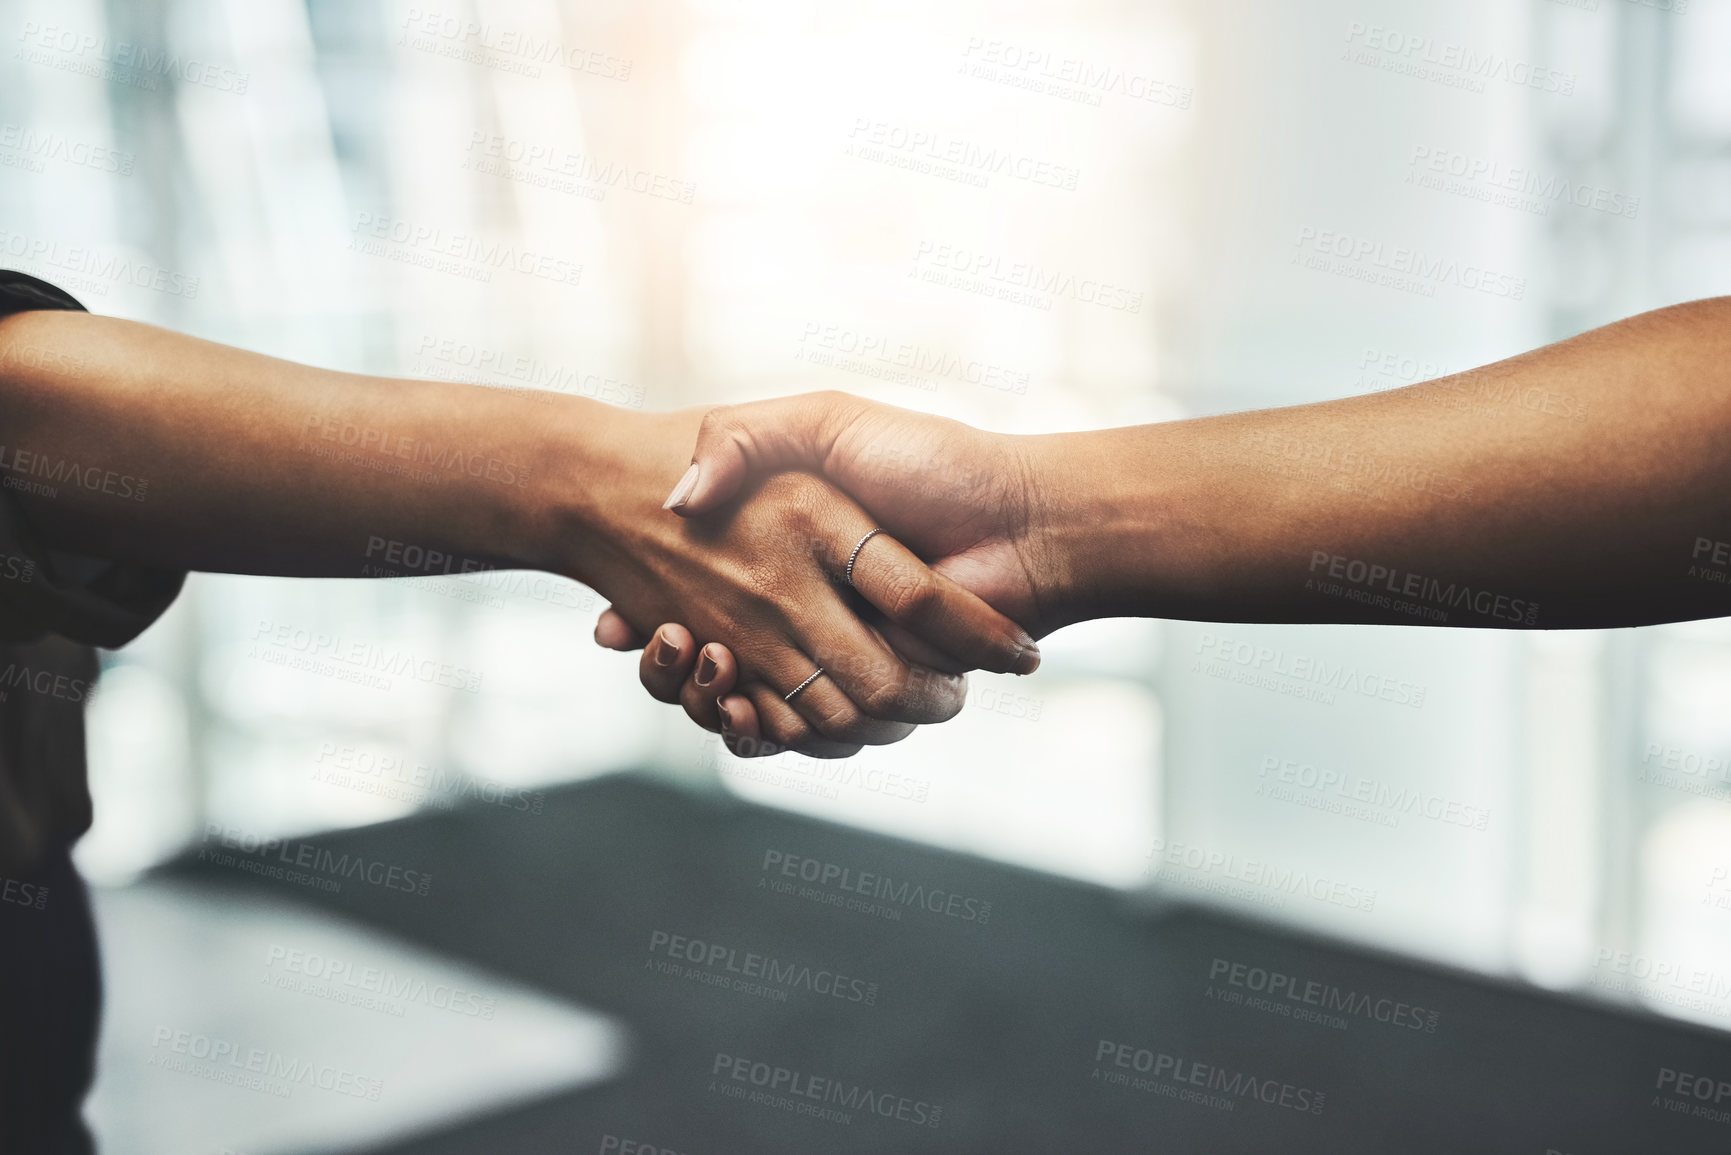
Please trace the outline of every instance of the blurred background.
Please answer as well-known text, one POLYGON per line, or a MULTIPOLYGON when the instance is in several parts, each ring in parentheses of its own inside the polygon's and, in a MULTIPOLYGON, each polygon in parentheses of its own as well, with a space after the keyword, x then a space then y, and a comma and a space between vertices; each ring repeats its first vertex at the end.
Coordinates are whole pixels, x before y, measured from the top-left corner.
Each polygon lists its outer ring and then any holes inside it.
MULTIPOLYGON (((772 0, 16 0, 5 5, 0 243, 5 263, 61 285, 92 309, 331 368, 570 393, 655 410, 833 387, 1011 432, 1081 429, 1310 401, 1401 386, 1486 363, 1638 311, 1731 289, 1731 0, 1467 0, 794 4, 772 0), (1400 249, 1494 271, 1495 292, 1420 278, 1380 284, 1374 255, 1400 249)), ((377 582, 195 576, 170 614, 106 665, 89 723, 97 819, 76 860, 100 892, 111 973, 234 921, 151 881, 153 869, 212 838, 291 839, 468 807, 504 807, 530 831, 551 792, 621 772, 1104 887, 1149 910, 1177 898, 1427 961, 1731 1029, 1731 627, 1719 622, 1580 634, 1102 621, 1054 635, 1036 677, 976 676, 962 716, 836 767, 789 756, 743 764, 637 687, 634 659, 594 647, 595 593, 543 574, 490 574, 377 582), (360 677, 279 642, 283 626, 449 661, 474 675, 466 689, 360 677), (1335 663, 1404 688, 1393 698, 1249 675, 1253 649, 1335 663), (1328 809, 1341 782, 1372 784, 1358 809, 1328 809), (1687 990, 1654 976, 1704 972, 1687 990)), ((587 1008, 520 992, 521 1068, 576 1082, 618 1069, 628 1032, 587 1008)), ((116 1137, 153 1109, 141 1077, 107 1063, 95 1112, 116 1137)), ((1476 398, 1493 421, 1519 402, 1476 398)))

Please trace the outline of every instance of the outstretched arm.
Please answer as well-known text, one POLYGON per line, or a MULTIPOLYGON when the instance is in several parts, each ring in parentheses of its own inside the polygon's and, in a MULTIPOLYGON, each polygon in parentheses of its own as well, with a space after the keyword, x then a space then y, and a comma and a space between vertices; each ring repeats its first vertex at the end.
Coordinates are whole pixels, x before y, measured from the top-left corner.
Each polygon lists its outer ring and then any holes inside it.
MULTIPOLYGON (((1212 621, 1404 624, 1491 628, 1608 628, 1731 614, 1731 298, 1659 309, 1481 369, 1378 394, 1316 404, 1097 432, 1012 438, 835 392, 711 410, 693 453, 699 476, 673 507, 685 517, 702 516, 726 500, 746 477, 788 468, 822 471, 918 553, 1040 636, 1067 623, 1101 616, 1158 616, 1212 621)), ((710 644, 702 694, 719 697, 731 743, 742 752, 774 753, 780 736, 731 691, 736 668, 725 646, 710 644)), ((654 695, 693 694, 698 642, 675 626, 664 626, 639 674, 654 695)), ((605 616, 598 636, 628 642, 631 629, 605 616)))
POLYGON ((991 565, 947 568, 1039 634, 1068 622, 1100 616, 1143 615, 1218 621, 1395 623, 1508 628, 1609 628, 1731 613, 1731 535, 1731 297, 1659 309, 1487 367, 1397 390, 1324 403, 1088 433, 1009 438, 833 393, 711 411, 697 441, 698 484, 680 512, 689 517, 709 510, 751 471, 818 468, 922 553, 934 538, 947 554, 963 543, 991 565))
MULTIPOLYGON (((705 641, 723 641, 738 655, 741 679, 760 708, 808 743, 833 753, 906 735, 909 724, 951 716, 962 705, 962 679, 904 662, 856 613, 836 581, 834 557, 871 525, 858 506, 812 477, 769 478, 722 516, 686 524, 660 510, 662 497, 680 474, 701 417, 695 412, 645 415, 574 398, 337 373, 270 358, 131 322, 60 311, 32 311, 0 320, 0 476, 37 539, 68 552, 184 570, 343 577, 463 572, 486 567, 540 568, 585 581, 612 599, 626 620, 645 627, 678 615, 705 641), (788 704, 781 697, 821 664, 830 675, 788 704)), ((855 571, 855 589, 893 619, 931 638, 955 663, 1005 669, 1029 660, 1031 643, 1013 623, 898 548, 884 548, 855 571)))

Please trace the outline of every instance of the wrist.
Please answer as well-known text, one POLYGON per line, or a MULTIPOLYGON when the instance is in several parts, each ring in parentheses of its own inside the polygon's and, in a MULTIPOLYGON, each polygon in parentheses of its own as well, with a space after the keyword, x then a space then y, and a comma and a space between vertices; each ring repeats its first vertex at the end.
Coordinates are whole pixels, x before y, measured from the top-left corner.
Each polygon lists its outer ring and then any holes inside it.
POLYGON ((1179 550, 1168 475, 1152 427, 1032 436, 1025 454, 1031 499, 1029 508, 1030 556, 1036 559, 1035 582, 1049 628, 1101 617, 1150 615, 1155 612, 1153 590, 1179 550))
POLYGON ((660 509, 662 501, 687 467, 703 411, 646 414, 581 399, 565 399, 536 429, 538 482, 526 490, 511 533, 510 553, 519 565, 563 574, 597 588, 605 585, 614 560, 632 553, 634 542, 674 519, 660 509))

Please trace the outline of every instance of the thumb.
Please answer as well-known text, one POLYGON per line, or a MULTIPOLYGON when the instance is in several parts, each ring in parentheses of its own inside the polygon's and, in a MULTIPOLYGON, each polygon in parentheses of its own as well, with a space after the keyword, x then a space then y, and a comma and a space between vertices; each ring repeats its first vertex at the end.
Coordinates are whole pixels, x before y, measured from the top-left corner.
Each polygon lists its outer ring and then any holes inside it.
POLYGON ((710 512, 734 496, 751 476, 791 469, 803 469, 820 473, 838 435, 860 411, 861 401, 841 392, 825 392, 710 409, 703 417, 691 464, 663 507, 687 518, 710 512))

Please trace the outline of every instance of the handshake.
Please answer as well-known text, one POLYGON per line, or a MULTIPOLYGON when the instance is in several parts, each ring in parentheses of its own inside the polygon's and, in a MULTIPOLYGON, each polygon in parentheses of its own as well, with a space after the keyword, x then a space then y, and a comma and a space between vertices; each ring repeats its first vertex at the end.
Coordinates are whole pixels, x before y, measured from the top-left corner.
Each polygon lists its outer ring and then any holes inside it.
POLYGON ((838 758, 954 716, 964 705, 968 669, 1030 674, 1041 660, 1035 640, 1069 623, 1107 616, 1153 616, 1214 622, 1395 624, 1476 628, 1613 628, 1731 614, 1731 453, 1731 297, 1669 307, 1463 374, 1359 397, 1141 426, 1012 436, 830 392, 709 410, 646 415, 571 396, 538 398, 454 383, 366 377, 295 365, 116 319, 82 315, 45 283, 10 274, 28 309, 0 319, 7 348, 36 351, 0 367, 0 449, 10 445, 5 513, 14 538, 130 566, 123 579, 103 570, 96 601, 43 577, 0 583, 0 631, 123 645, 173 600, 186 570, 313 577, 352 576, 360 542, 413 541, 496 568, 539 569, 575 578, 612 600, 595 634, 609 648, 643 648, 642 683, 747 756, 789 749, 838 758), (25 477, 76 464, 97 484, 48 486, 25 477), (101 477, 149 479, 149 501, 117 500, 101 477))
POLYGON ((1008 436, 831 392, 637 421, 657 422, 668 445, 697 447, 663 507, 642 499, 643 487, 670 484, 687 458, 673 447, 644 475, 641 446, 616 447, 593 517, 553 531, 611 524, 578 567, 561 568, 613 599, 596 639, 613 648, 644 647, 642 683, 746 755, 790 748, 825 757, 905 738, 915 724, 949 719, 964 705, 966 669, 1029 674, 1040 662, 1035 639, 1069 623, 1105 616, 1155 616, 1217 622, 1395 624, 1476 628, 1614 628, 1730 614, 1730 433, 1731 297, 1657 310, 1482 369, 1379 394, 1275 409, 1088 432, 1008 436), (1590 423, 1557 416, 1592 411, 1590 423))
MULTIPOLYGON (((1048 535, 1051 513, 1027 439, 987 433, 962 424, 833 392, 709 410, 700 417, 690 464, 659 508, 644 517, 642 497, 615 506, 614 513, 633 511, 631 535, 585 578, 613 600, 595 630, 598 643, 613 649, 643 649, 639 678, 656 699, 681 705, 697 724, 720 734, 735 753, 749 758, 794 749, 816 757, 847 757, 865 745, 898 742, 920 724, 951 719, 965 704, 967 670, 1030 674, 1040 662, 1035 636, 1058 626, 1065 572, 1048 535)), ((692 414, 677 414, 663 420, 688 427, 692 414)))

